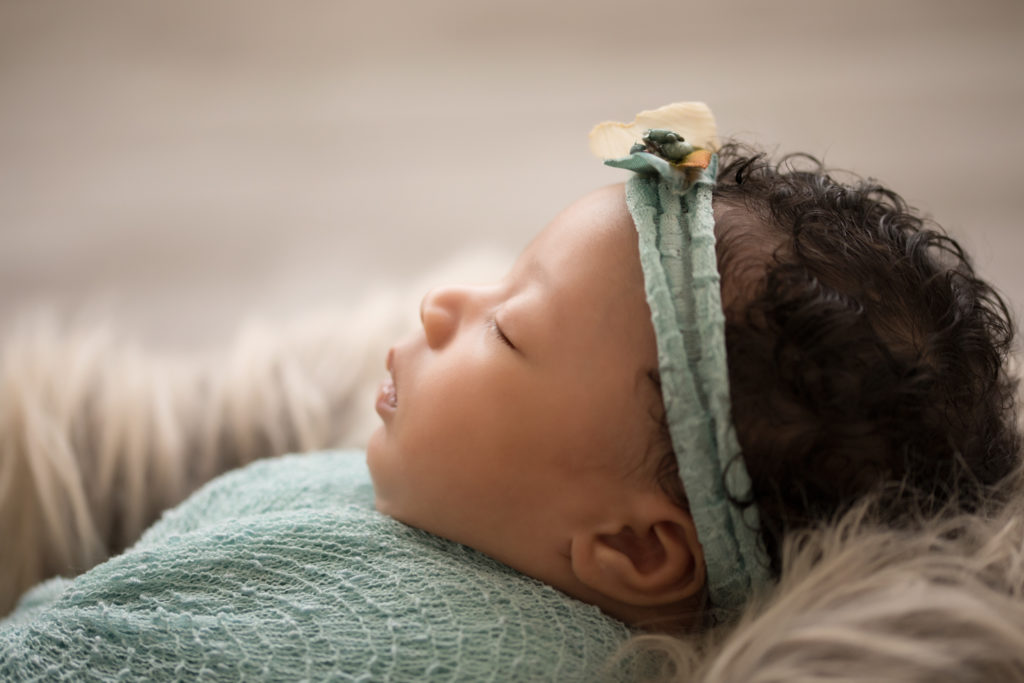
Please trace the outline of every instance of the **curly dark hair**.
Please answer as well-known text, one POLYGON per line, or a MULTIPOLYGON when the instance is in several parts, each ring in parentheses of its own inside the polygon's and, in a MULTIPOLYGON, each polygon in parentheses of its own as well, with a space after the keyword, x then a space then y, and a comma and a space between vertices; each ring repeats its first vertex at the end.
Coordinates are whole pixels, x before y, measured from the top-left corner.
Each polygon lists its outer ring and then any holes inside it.
POLYGON ((881 513, 894 522, 906 513, 975 508, 984 492, 1016 469, 1020 444, 1015 411, 1016 384, 1005 368, 1014 333, 1009 308, 996 291, 977 276, 963 248, 932 222, 917 215, 899 195, 869 179, 839 182, 813 157, 792 154, 777 162, 736 143, 720 149, 720 174, 714 194, 733 416, 745 463, 753 483, 752 500, 734 502, 758 507, 764 541, 775 570, 779 571, 779 546, 786 532, 832 518, 868 494, 882 494, 881 513))

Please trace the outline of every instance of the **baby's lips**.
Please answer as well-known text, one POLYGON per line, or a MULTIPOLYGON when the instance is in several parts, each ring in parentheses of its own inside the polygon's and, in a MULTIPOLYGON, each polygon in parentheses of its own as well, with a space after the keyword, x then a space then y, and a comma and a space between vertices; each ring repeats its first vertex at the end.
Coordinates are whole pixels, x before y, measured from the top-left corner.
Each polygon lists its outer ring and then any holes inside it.
POLYGON ((376 397, 375 408, 378 414, 385 419, 389 418, 395 411, 397 407, 397 391, 394 378, 394 348, 390 348, 387 354, 385 364, 387 370, 390 376, 383 380, 379 386, 376 397))
POLYGON ((397 394, 393 383, 391 379, 386 379, 380 384, 377 394, 375 405, 376 412, 386 421, 395 411, 397 407, 397 394))
POLYGON ((395 363, 395 348, 393 347, 389 349, 386 359, 386 367, 390 375, 389 379, 393 396, 393 404, 397 405, 397 377, 395 363))

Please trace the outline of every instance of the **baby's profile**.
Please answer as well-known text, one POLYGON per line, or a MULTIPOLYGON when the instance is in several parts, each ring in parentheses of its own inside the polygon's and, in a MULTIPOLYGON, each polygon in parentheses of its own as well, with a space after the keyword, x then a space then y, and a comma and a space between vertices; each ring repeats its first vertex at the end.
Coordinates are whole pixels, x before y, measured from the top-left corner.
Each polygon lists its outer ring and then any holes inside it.
MULTIPOLYGON (((891 520, 945 506, 971 506, 979 492, 999 482, 1016 467, 1018 443, 1012 413, 1014 385, 1003 369, 1012 334, 1007 307, 988 285, 976 277, 960 246, 911 213, 898 196, 875 184, 841 185, 811 163, 774 165, 736 145, 722 149, 713 194, 714 241, 663 247, 671 228, 696 222, 700 167, 680 170, 701 152, 688 145, 675 160, 649 132, 618 165, 639 171, 632 183, 646 183, 656 201, 645 205, 618 185, 598 190, 571 205, 534 239, 505 278, 488 285, 435 289, 421 301, 422 330, 387 354, 388 380, 377 403, 384 425, 373 435, 367 454, 379 510, 406 523, 466 544, 629 623, 678 627, 711 608, 736 608, 742 601, 727 595, 724 601, 707 582, 705 553, 756 525, 757 541, 731 553, 712 581, 742 579, 744 595, 763 586, 778 567, 778 547, 785 533, 828 520, 869 494, 884 495, 891 520), (713 321, 725 335, 700 338, 685 328, 682 361, 666 346, 660 353, 651 319, 670 315, 644 294, 661 267, 695 268, 689 258, 701 248, 712 249, 721 274, 720 289, 690 326, 713 321), (709 482, 678 475, 689 463, 717 457, 670 438, 668 422, 712 422, 708 449, 725 449, 731 417, 740 444, 711 476, 750 475, 715 504, 758 515, 713 517, 698 531, 691 499, 705 496, 709 482), (694 371, 697 398, 662 393, 661 375, 669 366, 712 364, 719 355, 728 358, 728 387, 694 371), (642 268, 636 233, 647 227, 663 253, 657 265, 642 268), (697 395, 724 391, 731 396, 732 412, 708 416, 697 395), (670 249, 682 254, 681 265, 667 263, 670 249), (667 419, 665 405, 675 401, 678 412, 667 419)), ((664 116, 705 136, 709 113, 698 105, 679 105, 640 115, 649 122, 664 116)), ((717 274, 685 272, 671 293, 689 297, 717 274)))
POLYGON ((419 329, 390 349, 376 405, 381 421, 365 451, 365 466, 350 453, 297 456, 240 470, 214 481, 154 525, 136 546, 72 581, 44 582, 0 626, 0 674, 43 676, 86 664, 123 677, 358 677, 370 679, 591 679, 635 628, 680 633, 732 621, 784 571, 783 548, 793 534, 828 523, 869 498, 882 524, 900 526, 916 517, 979 509, 1020 466, 1013 382, 1005 365, 1014 333, 1006 304, 975 272, 958 244, 910 210, 898 195, 870 181, 838 182, 810 157, 770 158, 737 144, 718 145, 710 112, 701 104, 683 104, 641 114, 633 125, 607 124, 592 133, 594 150, 631 174, 626 182, 596 190, 569 206, 533 239, 506 275, 488 284, 434 288, 421 299, 419 329))
POLYGON ((619 185, 592 193, 565 211, 529 245, 506 277, 490 286, 437 288, 425 296, 421 306, 422 333, 390 350, 387 363, 393 380, 384 386, 378 408, 385 424, 372 436, 367 452, 379 510, 409 524, 468 545, 629 622, 656 617, 661 597, 674 604, 700 592, 704 572, 693 524, 657 481, 667 445, 661 431, 662 412, 654 334, 644 296, 635 232, 619 185))

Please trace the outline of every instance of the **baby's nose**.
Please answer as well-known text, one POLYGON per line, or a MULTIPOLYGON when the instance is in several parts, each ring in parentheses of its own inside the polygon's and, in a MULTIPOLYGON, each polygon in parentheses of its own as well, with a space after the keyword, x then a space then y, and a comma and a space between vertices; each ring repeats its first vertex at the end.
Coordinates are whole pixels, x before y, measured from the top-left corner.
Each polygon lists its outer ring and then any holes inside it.
POLYGON ((441 287, 430 290, 422 299, 420 309, 420 316, 428 345, 433 348, 439 348, 446 344, 454 334, 459 324, 460 311, 464 303, 464 295, 461 289, 450 287, 441 287))

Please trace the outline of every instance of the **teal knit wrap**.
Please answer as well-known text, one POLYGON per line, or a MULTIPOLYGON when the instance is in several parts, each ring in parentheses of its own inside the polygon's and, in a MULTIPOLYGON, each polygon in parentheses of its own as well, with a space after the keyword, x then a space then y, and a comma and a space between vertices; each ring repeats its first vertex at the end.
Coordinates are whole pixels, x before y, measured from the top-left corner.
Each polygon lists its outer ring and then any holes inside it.
POLYGON ((512 682, 638 680, 651 667, 644 658, 615 659, 631 633, 624 623, 471 549, 404 525, 377 512, 363 452, 324 452, 264 460, 214 480, 151 527, 134 547, 72 580, 54 579, 27 592, 16 611, 0 622, 0 681, 213 681, 512 682))
POLYGON ((751 483, 743 461, 731 416, 723 314, 716 256, 712 196, 718 157, 713 155, 707 169, 683 168, 654 154, 635 150, 628 156, 604 162, 608 165, 637 172, 626 184, 626 200, 637 229, 647 298, 656 335, 661 386, 667 421, 680 474, 704 554, 712 608, 731 612, 744 603, 755 589, 769 581, 768 559, 758 537, 758 514, 753 504, 741 508, 732 502, 749 500, 751 483))

